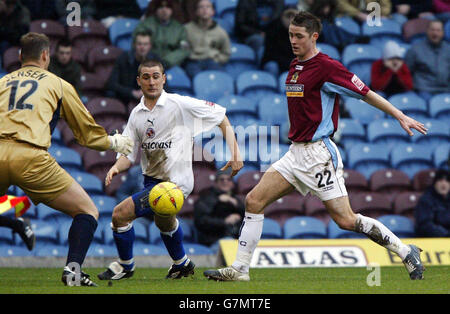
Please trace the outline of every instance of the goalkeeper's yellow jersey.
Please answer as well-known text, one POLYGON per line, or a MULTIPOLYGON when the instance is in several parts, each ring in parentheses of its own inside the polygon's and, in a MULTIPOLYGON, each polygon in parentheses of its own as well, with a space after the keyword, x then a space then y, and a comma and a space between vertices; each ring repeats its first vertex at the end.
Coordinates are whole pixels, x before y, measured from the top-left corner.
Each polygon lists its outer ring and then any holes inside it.
POLYGON ((31 144, 46 149, 51 145, 51 136, 59 117, 63 118, 67 122, 79 144, 97 150, 107 150, 111 146, 105 129, 96 123, 81 101, 72 85, 52 73, 34 65, 27 65, 0 78, 0 139, 10 139, 31 144))

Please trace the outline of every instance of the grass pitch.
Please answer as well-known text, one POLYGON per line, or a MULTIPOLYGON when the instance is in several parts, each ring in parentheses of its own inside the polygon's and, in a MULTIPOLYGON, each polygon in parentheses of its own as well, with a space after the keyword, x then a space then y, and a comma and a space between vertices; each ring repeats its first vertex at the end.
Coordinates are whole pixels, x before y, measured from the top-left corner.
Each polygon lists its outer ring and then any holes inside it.
POLYGON ((411 281, 403 267, 381 267, 380 272, 380 286, 367 286, 367 278, 371 271, 364 268, 303 268, 281 269, 251 269, 251 282, 219 282, 208 280, 203 275, 204 268, 197 268, 194 277, 180 280, 166 280, 167 269, 157 268, 137 268, 135 274, 132 278, 114 282, 110 287, 107 281, 99 281, 96 275, 105 269, 93 268, 84 269, 99 286, 95 288, 83 287, 64 287, 60 280, 62 269, 56 268, 0 268, 0 294, 142 294, 286 294, 354 293, 375 294, 381 293, 432 294, 450 294, 450 266, 426 266, 425 280, 417 281, 411 281))

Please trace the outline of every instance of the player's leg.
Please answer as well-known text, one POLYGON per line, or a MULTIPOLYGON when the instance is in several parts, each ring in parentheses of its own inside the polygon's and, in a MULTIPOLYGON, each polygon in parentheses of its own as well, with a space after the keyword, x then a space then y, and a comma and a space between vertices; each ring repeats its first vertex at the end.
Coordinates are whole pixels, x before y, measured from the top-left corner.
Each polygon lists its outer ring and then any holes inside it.
POLYGON ((164 217, 155 214, 154 217, 156 226, 159 228, 162 240, 165 245, 167 250, 173 261, 173 263, 168 272, 167 279, 179 279, 193 274, 194 272, 195 265, 187 256, 183 244, 183 230, 176 216, 164 217))
POLYGON ((347 196, 345 196, 325 201, 323 202, 327 210, 332 218, 340 228, 365 234, 365 235, 376 243, 397 254, 405 264, 410 274, 411 279, 422 279, 423 273, 423 267, 420 261, 420 249, 413 245, 409 246, 404 244, 396 235, 380 222, 375 219, 359 214, 355 214, 351 208, 349 200, 347 196))
POLYGON ((17 219, 6 216, 0 215, 0 227, 6 227, 11 229, 15 232, 19 234, 22 239, 25 243, 27 247, 30 251, 34 248, 35 242, 35 235, 31 227, 29 219, 17 218, 17 219))
POLYGON ((293 185, 286 180, 279 172, 271 166, 263 176, 260 181, 248 194, 245 201, 245 216, 241 228, 238 243, 238 249, 235 260, 231 267, 215 270, 208 270, 204 272, 205 276, 211 279, 227 281, 230 280, 247 281, 250 279, 248 275, 251 259, 258 243, 261 237, 264 217, 264 208, 276 200, 294 190, 293 185))
POLYGON ((133 201, 133 197, 128 197, 116 206, 113 211, 112 217, 111 228, 113 233, 113 237, 115 242, 119 257, 118 261, 116 261, 110 264, 106 271, 97 275, 100 280, 118 280, 132 277, 134 273, 135 265, 134 261, 133 248, 135 237, 133 222, 136 218, 135 202, 133 201))
POLYGON ((79 279, 81 285, 90 286, 97 286, 89 278, 89 276, 81 271, 81 266, 83 263, 97 227, 98 210, 95 205, 86 192, 77 182, 72 179, 72 183, 66 191, 53 200, 43 203, 55 209, 70 215, 73 219, 68 235, 69 249, 62 280, 67 285, 72 285, 71 280, 76 280, 78 271, 80 276, 79 279))

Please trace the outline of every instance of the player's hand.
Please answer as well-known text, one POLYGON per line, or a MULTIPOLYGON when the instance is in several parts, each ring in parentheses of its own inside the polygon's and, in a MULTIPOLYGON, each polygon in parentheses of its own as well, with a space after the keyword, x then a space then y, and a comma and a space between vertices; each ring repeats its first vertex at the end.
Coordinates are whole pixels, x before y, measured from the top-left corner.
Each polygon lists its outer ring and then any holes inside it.
POLYGON ((132 139, 129 137, 118 133, 111 136, 109 136, 109 138, 111 142, 111 149, 126 156, 130 154, 133 150, 134 143, 132 139))
POLYGON ((403 115, 403 117, 399 119, 398 120, 402 128, 411 136, 413 136, 413 131, 412 133, 411 129, 415 129, 421 133, 426 135, 428 130, 423 123, 417 121, 405 115, 403 115))
POLYGON ((112 178, 116 175, 119 174, 119 169, 115 166, 113 166, 108 172, 105 179, 105 186, 108 186, 111 182, 112 178))
POLYGON ((224 171, 227 169, 231 167, 232 171, 231 175, 232 177, 236 175, 240 170, 243 166, 243 162, 239 160, 230 160, 232 161, 228 161, 226 165, 219 170, 224 171))

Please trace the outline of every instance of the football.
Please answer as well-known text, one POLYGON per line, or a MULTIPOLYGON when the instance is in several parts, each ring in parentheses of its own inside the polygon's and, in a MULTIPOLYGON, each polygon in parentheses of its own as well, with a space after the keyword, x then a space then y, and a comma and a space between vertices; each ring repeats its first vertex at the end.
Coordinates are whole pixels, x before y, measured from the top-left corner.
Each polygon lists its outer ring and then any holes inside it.
POLYGON ((184 201, 184 196, 181 190, 177 186, 177 185, 171 182, 161 182, 153 187, 149 194, 149 203, 154 213, 160 216, 172 216, 177 214, 181 209, 183 205, 184 201))

